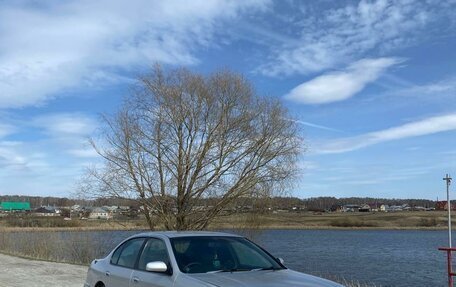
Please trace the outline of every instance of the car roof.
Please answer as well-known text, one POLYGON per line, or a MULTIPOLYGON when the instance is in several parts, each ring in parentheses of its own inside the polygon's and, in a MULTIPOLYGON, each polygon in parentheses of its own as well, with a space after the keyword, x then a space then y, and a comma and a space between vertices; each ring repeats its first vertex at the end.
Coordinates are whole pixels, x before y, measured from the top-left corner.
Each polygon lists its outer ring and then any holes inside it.
POLYGON ((214 236, 235 237, 242 237, 242 236, 234 234, 222 232, 197 231, 153 231, 149 232, 146 232, 137 234, 132 237, 152 237, 156 236, 172 238, 183 237, 191 237, 210 236, 214 236))

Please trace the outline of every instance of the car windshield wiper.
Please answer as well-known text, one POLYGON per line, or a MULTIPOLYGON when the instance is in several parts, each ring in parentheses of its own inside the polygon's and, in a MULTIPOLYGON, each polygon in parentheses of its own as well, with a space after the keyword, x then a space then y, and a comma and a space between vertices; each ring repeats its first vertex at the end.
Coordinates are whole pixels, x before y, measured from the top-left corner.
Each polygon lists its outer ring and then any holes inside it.
POLYGON ((234 268, 230 269, 224 269, 212 271, 205 272, 208 273, 214 273, 231 272, 235 272, 248 271, 252 271, 252 269, 240 268, 234 268))
POLYGON ((266 267, 262 268, 252 269, 255 271, 262 271, 271 270, 275 271, 276 270, 281 270, 285 268, 270 266, 270 267, 266 267))

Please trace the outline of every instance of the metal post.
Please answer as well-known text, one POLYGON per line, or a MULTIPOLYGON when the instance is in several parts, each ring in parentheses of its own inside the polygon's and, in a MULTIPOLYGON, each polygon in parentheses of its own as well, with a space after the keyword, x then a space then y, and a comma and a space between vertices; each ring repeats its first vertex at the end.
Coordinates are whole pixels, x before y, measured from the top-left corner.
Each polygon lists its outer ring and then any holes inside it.
POLYGON ((452 242, 452 236, 451 215, 451 202, 449 193, 449 189, 451 182, 452 179, 447 173, 444 179, 446 182, 447 200, 448 220, 448 231, 449 249, 447 253, 448 269, 448 286, 453 287, 453 283, 452 264, 452 258, 451 254, 452 242))
POLYGON ((448 232, 449 246, 451 249, 452 245, 452 235, 451 216, 451 202, 449 192, 449 187, 452 179, 447 173, 445 178, 442 179, 446 181, 447 200, 448 219, 448 232))

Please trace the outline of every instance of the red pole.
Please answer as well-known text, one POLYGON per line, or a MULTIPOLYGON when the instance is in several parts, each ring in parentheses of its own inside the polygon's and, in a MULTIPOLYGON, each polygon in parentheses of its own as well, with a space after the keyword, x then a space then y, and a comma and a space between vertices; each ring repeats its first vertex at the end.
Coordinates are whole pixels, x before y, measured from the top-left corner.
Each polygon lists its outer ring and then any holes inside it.
POLYGON ((447 253, 447 263, 448 281, 448 287, 454 287, 453 283, 454 281, 453 277, 456 276, 456 273, 453 273, 452 268, 452 254, 451 254, 454 250, 456 253, 456 248, 442 247, 439 248, 439 250, 448 252, 447 253))
POLYGON ((447 251, 448 275, 448 285, 449 287, 453 287, 453 283, 452 268, 452 259, 451 250, 449 250, 447 251))

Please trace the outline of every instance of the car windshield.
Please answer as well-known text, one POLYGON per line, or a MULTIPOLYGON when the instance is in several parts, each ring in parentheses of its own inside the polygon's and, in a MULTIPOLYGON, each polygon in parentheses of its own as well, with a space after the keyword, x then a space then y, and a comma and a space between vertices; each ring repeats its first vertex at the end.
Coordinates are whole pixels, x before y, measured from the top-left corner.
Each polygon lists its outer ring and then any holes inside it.
POLYGON ((180 270, 185 273, 229 272, 247 271, 256 270, 274 270, 283 268, 275 259, 262 249, 246 239, 238 237, 208 236, 197 236, 193 237, 179 237, 171 239, 171 244, 180 270))

